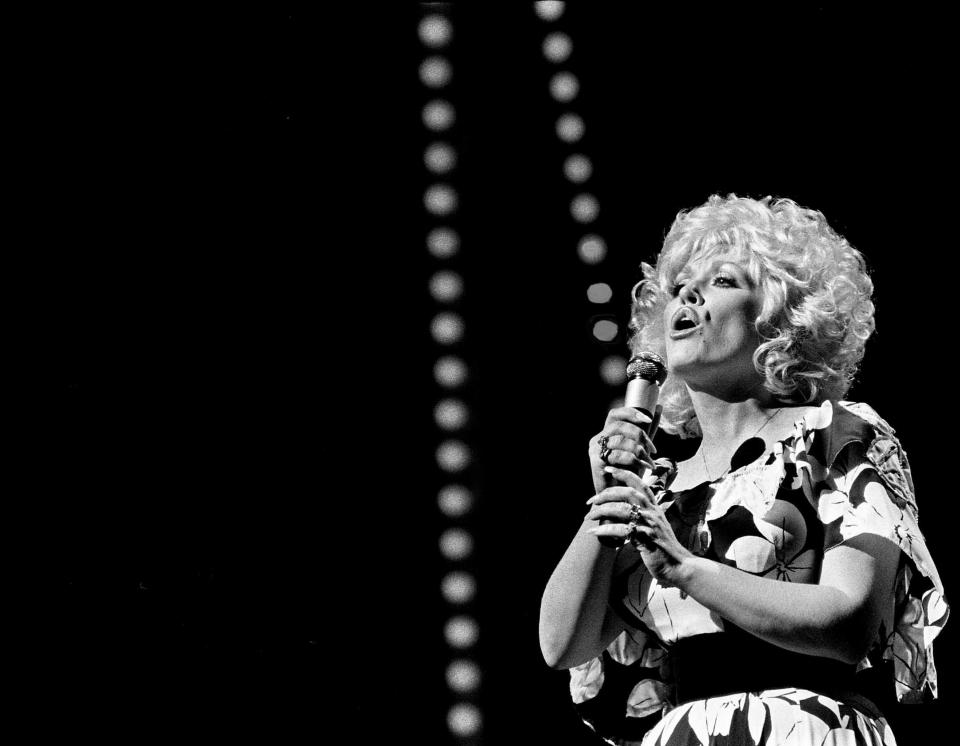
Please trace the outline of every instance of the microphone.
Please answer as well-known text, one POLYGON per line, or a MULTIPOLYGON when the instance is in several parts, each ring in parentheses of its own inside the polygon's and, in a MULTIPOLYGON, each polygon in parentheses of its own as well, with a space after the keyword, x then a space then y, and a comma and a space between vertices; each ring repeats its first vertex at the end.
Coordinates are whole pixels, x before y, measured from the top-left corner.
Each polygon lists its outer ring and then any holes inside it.
MULTIPOLYGON (((655 415, 660 388, 667 376, 665 361, 656 353, 645 351, 632 357, 627 364, 626 371, 628 381, 624 405, 634 408, 649 417, 651 421, 644 430, 649 436, 655 423, 655 415)), ((600 536, 599 540, 604 546, 613 547, 620 546, 620 540, 615 537, 600 536)), ((606 477, 607 487, 620 482, 607 473, 606 477)), ((648 467, 641 463, 636 470, 641 477, 648 467)), ((603 519, 600 524, 610 523, 609 519, 603 519)))

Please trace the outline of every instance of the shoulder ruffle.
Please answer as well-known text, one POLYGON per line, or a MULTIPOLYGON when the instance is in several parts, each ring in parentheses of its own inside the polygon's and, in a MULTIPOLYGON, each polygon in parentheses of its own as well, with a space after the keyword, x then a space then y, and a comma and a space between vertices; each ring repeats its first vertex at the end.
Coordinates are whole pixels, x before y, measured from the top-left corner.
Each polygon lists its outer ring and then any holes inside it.
POLYGON ((861 534, 878 535, 896 544, 906 559, 898 574, 892 605, 882 622, 877 641, 859 667, 863 670, 883 661, 892 661, 897 699, 907 704, 937 697, 937 678, 932 645, 950 616, 943 585, 918 524, 918 513, 909 461, 891 426, 866 404, 840 402, 835 411, 833 423, 808 453, 809 477, 803 487, 825 527, 824 545, 827 550, 861 534))
POLYGON ((891 426, 866 404, 828 401, 796 423, 793 434, 776 444, 768 462, 739 469, 717 483, 705 518, 708 522, 724 515, 735 506, 746 507, 758 520, 768 512, 789 474, 791 490, 802 489, 824 526, 824 551, 862 533, 876 534, 896 544, 906 558, 899 572, 893 602, 869 655, 859 664, 862 670, 883 661, 893 661, 898 701, 915 702, 937 696, 937 681, 931 645, 948 618, 949 609, 940 577, 918 526, 918 513, 909 461, 891 426))

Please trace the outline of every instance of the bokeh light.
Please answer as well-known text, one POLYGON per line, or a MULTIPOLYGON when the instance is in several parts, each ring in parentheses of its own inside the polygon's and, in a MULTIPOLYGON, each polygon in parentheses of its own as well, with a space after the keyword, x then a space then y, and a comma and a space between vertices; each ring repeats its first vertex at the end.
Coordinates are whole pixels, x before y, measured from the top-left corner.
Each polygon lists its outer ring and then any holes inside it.
POLYGON ((571 181, 575 183, 582 183, 589 179, 593 170, 591 161, 586 156, 579 154, 575 154, 568 157, 564 163, 564 175, 571 181))
POLYGON ((566 113, 558 118, 556 125, 556 132, 558 137, 564 142, 569 143, 573 143, 582 138, 585 130, 585 125, 583 119, 578 115, 574 113, 566 113))
POLYGON ((423 18, 419 25, 418 31, 420 39, 426 46, 434 48, 439 48, 444 46, 449 43, 452 37, 452 25, 448 19, 440 15, 433 14, 423 18))
POLYGON ((600 368, 600 374, 603 381, 610 385, 623 385, 626 381, 626 360, 622 356, 607 356, 601 363, 600 368))
POLYGON ((456 736, 463 737, 468 737, 476 735, 480 730, 482 722, 481 714, 479 710, 476 706, 465 703, 460 703, 451 707, 448 712, 447 721, 449 730, 456 736))
POLYGON ((572 42, 569 36, 560 32, 555 32, 548 35, 545 39, 543 45, 543 55, 550 61, 556 63, 565 61, 570 55, 572 51, 572 42))
POLYGON ((600 304, 609 302, 612 297, 612 289, 607 283, 595 283, 588 286, 587 295, 590 302, 600 304))
POLYGON ((569 72, 561 72, 556 74, 551 78, 550 85, 550 91, 552 96, 558 101, 565 103, 572 101, 577 95, 579 91, 579 81, 576 76, 569 72))
POLYGON ((431 230, 427 237, 427 245, 428 249, 432 255, 438 258, 448 258, 456 254, 459 248, 460 242, 459 235, 453 229, 446 227, 440 227, 431 230))
POLYGON ((458 204, 458 197, 456 191, 450 186, 446 184, 436 184, 429 187, 425 193, 424 198, 424 205, 429 212, 436 215, 448 215, 456 209, 458 204))
POLYGON ((439 302, 451 302, 460 297, 463 291, 463 282, 461 278, 457 273, 450 271, 441 271, 436 273, 431 277, 430 284, 430 291, 433 298, 439 302))
POLYGON ((475 621, 469 616, 462 615, 451 618, 446 624, 444 630, 444 636, 447 642, 451 647, 459 649, 465 649, 470 647, 475 644, 479 636, 479 628, 475 621))
POLYGON ((449 688, 454 691, 461 693, 465 693, 474 691, 480 686, 481 674, 479 667, 472 661, 464 659, 459 659, 451 662, 448 666, 446 672, 446 680, 449 688))
POLYGON ((464 326, 462 318, 457 314, 450 312, 447 312, 436 315, 431 323, 431 333, 435 341, 444 344, 452 344, 460 340, 464 333, 464 326))
POLYGON ((584 223, 592 222, 596 219, 600 209, 598 200, 591 194, 584 193, 576 196, 571 202, 570 211, 572 216, 577 222, 584 223))
POLYGON ((565 9, 565 2, 557 0, 541 0, 534 3, 534 8, 537 15, 543 20, 552 21, 558 19, 563 13, 565 9))
POLYGON ((593 334, 598 340, 606 342, 612 341, 616 338, 619 331, 619 327, 615 322, 608 320, 600 320, 595 323, 593 327, 593 334))
POLYGON ((461 560, 466 558, 472 553, 473 547, 473 540, 471 535, 467 531, 457 528, 453 528, 445 530, 440 538, 440 546, 441 552, 447 559, 454 560, 461 560))
POLYGON ((588 264, 597 264, 605 259, 607 252, 607 248, 603 239, 599 235, 592 234, 583 237, 578 244, 578 253, 582 261, 588 264))
POLYGON ((424 60, 419 69, 420 80, 425 85, 432 88, 439 88, 447 84, 450 80, 452 76, 452 68, 449 62, 445 58, 438 56, 433 56, 424 60))
POLYGON ((473 495, 464 485, 452 484, 443 487, 438 494, 438 505, 441 511, 447 516, 453 518, 459 517, 464 515, 470 511, 473 505, 473 495))
POLYGON ((444 576, 441 586, 442 595, 446 601, 452 604, 462 604, 470 602, 474 597, 476 593, 476 583, 472 575, 463 571, 453 571, 444 576))
POLYGON ((458 430, 464 427, 468 419, 468 411, 463 402, 457 399, 448 398, 441 401, 434 407, 434 418, 437 425, 441 428, 447 431, 451 431, 458 430))
POLYGON ((449 102, 439 99, 428 102, 423 109, 422 116, 425 126, 434 131, 442 131, 448 129, 453 125, 455 118, 455 113, 453 107, 449 102))
POLYGON ((449 144, 441 142, 436 142, 427 147, 424 154, 424 162, 427 168, 434 173, 441 174, 449 172, 456 166, 457 160, 457 156, 456 152, 449 144))
POLYGON ((436 460, 441 469, 448 472, 458 472, 463 470, 469 465, 471 457, 470 450, 463 442, 456 440, 446 440, 438 448, 436 452, 436 460))
POLYGON ((454 356, 444 356, 437 361, 434 366, 434 378, 438 384, 447 388, 456 388, 463 384, 468 374, 467 366, 463 360, 454 356))

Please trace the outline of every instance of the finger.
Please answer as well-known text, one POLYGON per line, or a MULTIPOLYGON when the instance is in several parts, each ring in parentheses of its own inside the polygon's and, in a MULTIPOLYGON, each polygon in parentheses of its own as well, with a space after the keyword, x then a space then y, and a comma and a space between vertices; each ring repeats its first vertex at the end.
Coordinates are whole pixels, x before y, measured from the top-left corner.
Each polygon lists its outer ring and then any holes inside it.
POLYGON ((652 420, 650 417, 642 413, 635 408, 626 406, 610 410, 607 416, 606 422, 607 426, 616 421, 622 421, 634 424, 639 427, 644 428, 650 424, 652 420))
MULTIPOLYGON (((616 479, 622 482, 637 495, 635 501, 646 500, 650 505, 654 503, 653 496, 649 488, 641 479, 638 475, 628 470, 611 466, 606 466, 604 471, 616 479)), ((607 489, 616 489, 614 486, 607 489)))
POLYGON ((630 469, 631 468, 636 469, 641 463, 650 468, 654 468, 653 462, 647 457, 640 458, 633 452, 623 450, 619 449, 611 449, 609 453, 602 459, 606 464, 610 466, 630 469))
POLYGON ((585 532, 599 537, 606 536, 624 539, 630 531, 629 525, 624 523, 607 523, 589 529, 585 532))
POLYGON ((586 516, 587 519, 599 521, 605 519, 616 520, 624 522, 629 522, 633 515, 632 507, 629 503, 621 502, 612 502, 593 506, 586 516))
POLYGON ((656 454, 658 450, 653 441, 651 436, 644 431, 640 431, 641 439, 640 445, 645 449, 648 454, 656 454))
POLYGON ((597 441, 606 436, 608 441, 612 441, 618 436, 628 438, 635 441, 639 441, 640 435, 643 429, 629 422, 618 421, 606 426, 602 432, 597 437, 597 441))
POLYGON ((619 485, 615 485, 604 489, 596 495, 590 498, 586 503, 590 505, 598 505, 609 503, 621 502, 631 504, 639 504, 642 494, 632 487, 619 485))

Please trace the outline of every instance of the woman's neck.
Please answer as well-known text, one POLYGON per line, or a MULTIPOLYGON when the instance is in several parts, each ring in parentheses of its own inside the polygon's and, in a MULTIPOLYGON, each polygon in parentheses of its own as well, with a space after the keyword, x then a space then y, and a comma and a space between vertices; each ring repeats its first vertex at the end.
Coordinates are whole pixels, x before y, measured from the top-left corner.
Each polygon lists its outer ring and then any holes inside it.
POLYGON ((703 436, 703 442, 706 448, 721 452, 737 445, 754 434, 757 428, 770 418, 771 413, 781 406, 768 392, 762 391, 736 395, 717 395, 709 392, 690 389, 689 391, 703 436))

